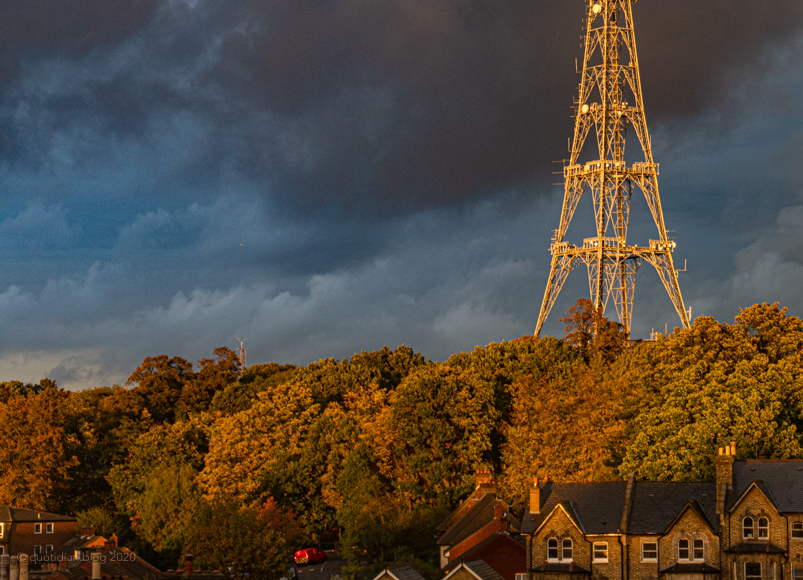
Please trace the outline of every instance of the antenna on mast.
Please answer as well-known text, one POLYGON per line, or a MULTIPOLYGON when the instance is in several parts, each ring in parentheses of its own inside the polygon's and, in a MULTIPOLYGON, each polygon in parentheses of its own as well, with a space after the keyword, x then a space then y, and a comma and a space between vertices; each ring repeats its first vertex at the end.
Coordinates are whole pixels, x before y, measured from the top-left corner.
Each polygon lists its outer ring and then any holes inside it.
POLYGON ((240 342, 240 346, 237 350, 238 359, 240 368, 239 373, 240 378, 242 377, 243 373, 247 368, 247 364, 246 353, 247 349, 244 347, 244 343, 245 339, 236 338, 240 342))

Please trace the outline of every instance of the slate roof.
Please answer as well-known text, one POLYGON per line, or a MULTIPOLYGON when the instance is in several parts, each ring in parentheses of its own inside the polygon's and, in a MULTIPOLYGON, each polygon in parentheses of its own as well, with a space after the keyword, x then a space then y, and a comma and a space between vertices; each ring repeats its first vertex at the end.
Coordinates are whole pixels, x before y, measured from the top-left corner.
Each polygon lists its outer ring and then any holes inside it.
MULTIPOLYGON (((494 520, 494 504, 498 501, 494 493, 487 493, 468 510, 463 517, 443 534, 437 541, 437 545, 442 546, 453 546, 458 544, 483 528, 494 520)), ((506 508, 508 521, 511 529, 517 530, 521 527, 521 523, 509 512, 509 508, 506 508)))
POLYGON ((521 528, 521 533, 533 533, 560 502, 569 503, 576 517, 582 522, 582 526, 587 534, 603 534, 619 532, 624 506, 627 482, 573 483, 546 482, 541 484, 541 508, 538 514, 525 513, 521 528))
POLYGON ((490 566, 481 559, 477 559, 469 562, 464 562, 463 566, 468 569, 481 580, 504 580, 504 578, 490 566))
POLYGON ((672 574, 716 574, 720 573, 720 569, 704 562, 697 563, 677 563, 660 570, 661 574, 671 573, 672 574))
POLYGON ((774 501, 780 512, 785 513, 803 513, 803 460, 738 460, 733 463, 733 486, 726 498, 726 510, 730 510, 754 480, 763 482, 762 491, 768 488, 770 499, 774 501))
POLYGON ((386 574, 387 574, 396 580, 424 580, 424 578, 409 565, 395 568, 387 568, 378 574, 373 580, 377 580, 386 574))
POLYGON ((29 522, 45 522, 68 521, 78 522, 75 517, 61 515, 39 510, 31 510, 9 506, 0 506, 0 521, 29 522))
POLYGON ((715 531, 719 532, 719 517, 716 512, 716 484, 712 482, 657 482, 639 481, 634 483, 630 514, 627 531, 633 534, 659 534, 665 532, 688 503, 695 502, 715 531))
POLYGON ((787 553, 785 549, 770 542, 741 542, 725 549, 725 552, 732 553, 771 553, 782 554, 787 553))
POLYGON ((533 569, 542 572, 548 572, 576 574, 585 574, 587 575, 591 573, 590 569, 585 568, 574 562, 567 563, 545 562, 533 569))

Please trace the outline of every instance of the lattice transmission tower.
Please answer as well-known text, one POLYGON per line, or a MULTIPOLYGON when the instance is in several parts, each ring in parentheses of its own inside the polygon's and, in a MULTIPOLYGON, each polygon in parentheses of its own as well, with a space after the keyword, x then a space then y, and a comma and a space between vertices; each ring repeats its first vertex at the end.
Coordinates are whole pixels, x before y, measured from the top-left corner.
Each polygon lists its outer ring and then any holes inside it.
POLYGON ((689 327, 690 314, 685 309, 672 256, 676 243, 668 238, 658 190, 658 165, 654 162, 645 117, 631 6, 637 0, 586 0, 587 7, 584 55, 570 160, 564 167, 565 190, 559 228, 553 232, 551 268, 535 332, 538 336, 570 271, 582 263, 587 266, 591 299, 595 309, 606 310, 609 302, 614 303, 619 321, 630 335, 636 270, 646 261, 656 269, 685 328, 689 327), (657 230, 657 238, 645 246, 628 244, 627 237, 632 194, 637 190, 643 192, 657 230), (583 194, 590 194, 593 204, 596 235, 576 245, 566 241, 567 231, 583 194), (625 146, 629 128, 635 136, 640 149, 635 146, 626 152, 625 146), (588 137, 593 133, 596 138, 596 148, 588 137))

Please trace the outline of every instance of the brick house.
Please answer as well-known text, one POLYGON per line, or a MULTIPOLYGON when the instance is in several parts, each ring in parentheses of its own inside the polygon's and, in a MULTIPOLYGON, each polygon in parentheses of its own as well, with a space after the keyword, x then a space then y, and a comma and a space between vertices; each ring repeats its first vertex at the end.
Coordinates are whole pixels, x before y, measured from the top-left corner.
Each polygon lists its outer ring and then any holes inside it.
POLYGON ((638 481, 595 483, 561 483, 537 479, 530 491, 529 505, 522 522, 521 532, 526 538, 528 580, 581 580, 586 577, 602 580, 803 580, 803 460, 741 460, 736 456, 735 443, 730 444, 715 457, 716 482, 648 482, 638 481))
POLYGON ((510 506, 503 500, 497 497, 497 489, 491 473, 487 471, 477 471, 475 478, 475 489, 465 501, 441 523, 437 530, 439 535, 437 542, 440 555, 440 567, 447 572, 451 569, 450 564, 459 560, 479 545, 499 535, 508 535, 512 532, 517 532, 521 524, 510 512, 510 506))
POLYGON ((12 555, 27 554, 30 559, 31 570, 41 567, 42 556, 61 553, 62 548, 67 541, 74 537, 77 531, 77 520, 73 517, 59 515, 39 510, 31 510, 7 506, 0 506, 0 555, 12 555))

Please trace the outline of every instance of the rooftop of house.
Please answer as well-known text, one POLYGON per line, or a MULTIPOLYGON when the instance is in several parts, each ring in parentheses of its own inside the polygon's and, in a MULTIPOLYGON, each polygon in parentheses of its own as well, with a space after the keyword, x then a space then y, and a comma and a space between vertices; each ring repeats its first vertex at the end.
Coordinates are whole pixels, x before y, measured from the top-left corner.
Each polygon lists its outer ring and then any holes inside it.
POLYGON ((32 510, 10 506, 0 506, 0 521, 5 522, 77 522, 77 518, 70 516, 65 516, 48 512, 41 510, 32 510))
POLYGON ((387 574, 395 580, 424 580, 423 576, 422 576, 410 566, 404 566, 392 568, 387 568, 378 574, 373 580, 378 580, 387 574))
POLYGON ((733 464, 733 486, 726 496, 725 509, 730 511, 754 481, 761 482, 762 491, 773 501, 781 513, 803 513, 803 460, 736 460, 733 464))
POLYGON ((437 544, 443 546, 452 546, 461 542, 497 519, 497 512, 501 508, 509 523, 511 529, 518 530, 522 524, 510 513, 508 504, 497 498, 495 493, 486 493, 457 520, 448 528, 438 540, 437 544))

